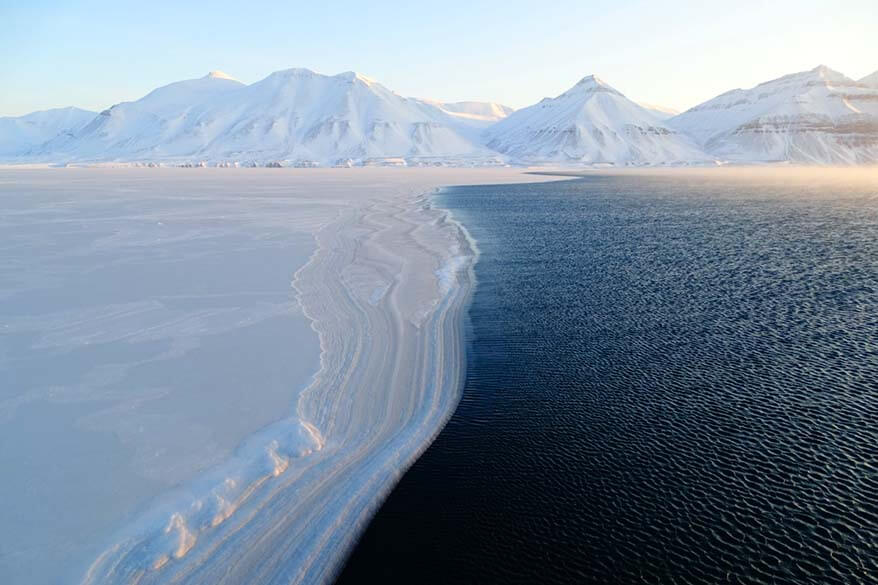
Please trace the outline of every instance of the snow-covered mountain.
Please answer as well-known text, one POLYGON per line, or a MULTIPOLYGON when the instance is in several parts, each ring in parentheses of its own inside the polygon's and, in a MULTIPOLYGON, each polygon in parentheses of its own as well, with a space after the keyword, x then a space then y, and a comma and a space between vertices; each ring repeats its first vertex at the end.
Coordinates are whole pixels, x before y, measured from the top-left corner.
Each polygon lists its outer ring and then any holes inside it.
POLYGON ((635 103, 596 77, 588 75, 568 91, 518 111, 496 103, 470 101, 449 103, 400 96, 365 76, 351 72, 330 76, 303 69, 282 70, 248 86, 221 72, 160 87, 136 101, 120 103, 98 114, 75 108, 49 110, 15 118, 0 118, 0 160, 7 162, 65 162, 222 163, 304 165, 425 163, 461 164, 542 163, 638 165, 702 163, 713 159, 741 163, 775 161, 827 164, 878 163, 878 72, 855 81, 822 65, 810 71, 788 75, 747 90, 732 90, 676 116, 665 108, 635 103))
POLYGON ((718 158, 734 161, 784 161, 825 164, 854 164, 878 162, 878 89, 868 87, 824 66, 820 66, 812 70, 784 76, 747 90, 739 89, 730 91, 691 109, 668 121, 672 127, 693 137, 707 151, 718 158))
POLYGON ((545 98, 537 104, 518 110, 488 129, 485 135, 487 145, 517 161, 531 163, 552 162, 598 164, 657 164, 706 160, 707 158, 690 139, 669 128, 657 115, 642 107, 594 76, 587 76, 566 92, 555 98, 545 98))
POLYGON ((329 77, 306 69, 289 69, 271 74, 260 82, 247 86, 217 71, 203 78, 178 82, 157 89, 138 101, 119 104, 103 112, 74 136, 64 136, 47 144, 43 152, 46 157, 64 156, 69 160, 159 161, 202 160, 213 162, 242 161, 334 164, 340 161, 365 161, 398 157, 413 160, 437 158, 461 160, 497 157, 477 142, 478 133, 506 111, 502 106, 467 102, 447 104, 401 97, 373 80, 352 71, 329 77))
POLYGON ((859 82, 864 85, 871 87, 878 88, 878 71, 877 71, 860 79, 859 82))
POLYGON ((202 113, 224 97, 247 86, 218 70, 202 78, 176 82, 156 89, 137 101, 117 104, 103 111, 78 132, 60 136, 46 144, 39 154, 53 158, 62 155, 72 160, 129 160, 139 155, 159 159, 167 156, 192 154, 203 146, 204 136, 197 121, 202 113))
POLYGON ((46 142, 55 138, 60 135, 72 135, 79 131, 96 116, 97 113, 73 107, 67 107, 35 112, 19 117, 0 117, 0 156, 20 155, 39 148, 46 142))

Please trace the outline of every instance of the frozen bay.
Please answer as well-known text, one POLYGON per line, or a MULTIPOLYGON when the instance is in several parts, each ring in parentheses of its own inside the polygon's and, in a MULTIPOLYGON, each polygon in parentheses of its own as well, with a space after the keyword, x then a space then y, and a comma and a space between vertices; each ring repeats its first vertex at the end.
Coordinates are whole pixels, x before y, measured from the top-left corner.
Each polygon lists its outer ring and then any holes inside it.
POLYGON ((0 461, 6 478, 0 516, 0 573, 5 583, 62 582, 117 583, 326 582, 383 495, 439 429, 458 401, 461 366, 461 311, 469 291, 467 271, 473 252, 455 221, 429 204, 427 193, 446 184, 547 180, 507 169, 356 169, 352 170, 192 169, 0 169, 0 372, 0 461))
POLYGON ((3 174, 0 257, 3 386, 0 401, 0 461, 4 469, 4 504, 0 509, 0 572, 14 583, 45 582, 63 566, 99 554, 110 532, 159 492, 186 481, 227 457, 247 435, 287 415, 294 396, 318 368, 319 344, 289 285, 295 271, 305 263, 315 247, 306 229, 281 220, 292 213, 291 204, 265 194, 238 195, 209 182, 180 189, 125 172, 102 171, 103 180, 93 180, 94 171, 23 171, 3 174))

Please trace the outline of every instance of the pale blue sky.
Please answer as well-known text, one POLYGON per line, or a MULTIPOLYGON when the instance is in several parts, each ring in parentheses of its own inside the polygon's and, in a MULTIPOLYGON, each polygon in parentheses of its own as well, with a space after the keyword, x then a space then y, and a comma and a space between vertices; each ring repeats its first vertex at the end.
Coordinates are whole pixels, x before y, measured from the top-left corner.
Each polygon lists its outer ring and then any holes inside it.
POLYGON ((356 69, 403 95, 448 100, 493 100, 518 108, 562 92, 586 74, 594 73, 633 99, 684 109, 732 88, 749 86, 787 73, 808 69, 823 63, 857 79, 878 69, 878 10, 876 0, 820 1, 627 1, 489 2, 448 0, 428 3, 353 2, 213 1, 196 8, 189 2, 0 0, 0 115, 15 115, 50 107, 73 105, 98 110, 123 100, 137 99, 157 86, 220 69, 249 84, 285 67, 307 67, 326 74, 356 69))

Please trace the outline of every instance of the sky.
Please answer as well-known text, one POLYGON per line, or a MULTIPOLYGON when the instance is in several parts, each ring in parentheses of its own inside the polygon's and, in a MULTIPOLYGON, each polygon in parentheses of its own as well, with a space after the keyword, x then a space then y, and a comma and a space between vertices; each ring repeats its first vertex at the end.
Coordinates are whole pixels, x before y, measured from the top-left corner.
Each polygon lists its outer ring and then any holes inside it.
POLYGON ((303 66, 327 75, 355 69, 402 95, 450 101, 469 100, 495 101, 518 108, 561 93, 585 75, 595 74, 634 100, 683 110, 735 87, 745 87, 824 64, 857 79, 878 70, 878 14, 874 0, 849 0, 844 3, 801 0, 714 2, 694 1, 478 1, 407 2, 215 1, 198 6, 196 2, 101 0, 56 1, 38 0, 0 0, 0 115, 18 115, 37 110, 71 105, 96 110, 141 97, 158 86, 220 70, 250 84, 277 70, 303 66))

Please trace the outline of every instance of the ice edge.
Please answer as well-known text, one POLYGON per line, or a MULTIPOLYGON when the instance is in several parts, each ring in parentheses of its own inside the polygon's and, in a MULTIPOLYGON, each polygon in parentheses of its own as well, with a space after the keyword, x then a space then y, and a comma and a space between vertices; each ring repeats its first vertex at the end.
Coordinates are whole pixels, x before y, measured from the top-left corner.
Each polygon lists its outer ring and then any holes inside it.
MULTIPOLYGON (((411 382, 422 384, 421 398, 427 400, 402 428, 358 462, 343 445, 330 445, 330 454, 314 457, 327 446, 322 429, 335 423, 333 410, 313 401, 334 394, 329 391, 353 380, 364 362, 358 361, 360 351, 373 332, 370 320, 353 314, 365 310, 344 280, 345 268, 357 265, 355 255, 345 267, 333 262, 349 231, 342 227, 351 220, 349 210, 341 210, 335 220, 315 235, 317 246, 308 261, 295 273, 292 284, 321 346, 320 368, 300 397, 295 414, 251 436, 227 462, 158 500, 92 564, 82 583, 235 582, 237 572, 221 561, 237 558, 228 548, 256 543, 235 565, 246 574, 260 564, 265 582, 326 582, 335 575, 360 532, 400 476, 429 445, 451 415, 459 399, 464 373, 464 320, 474 281, 473 267, 478 254, 474 241, 449 211, 437 209, 430 200, 437 191, 414 198, 415 205, 392 210, 399 217, 418 215, 420 222, 405 218, 415 235, 420 230, 436 230, 449 247, 432 249, 434 286, 439 292, 432 304, 408 311, 408 324, 419 330, 418 369, 411 371, 411 382), (289 547, 260 546, 276 528, 299 546, 289 547), (327 304, 325 280, 335 272, 339 277, 338 297, 327 304), (283 526, 268 522, 275 507, 284 511, 283 526), (347 476, 332 486, 320 486, 340 474, 347 476), (315 511, 309 504, 324 503, 315 511)), ((399 283, 391 283, 378 300, 370 296, 369 305, 378 305, 399 283)), ((407 341, 399 336, 390 340, 398 346, 407 341)), ((362 224, 368 213, 358 218, 362 224)))

